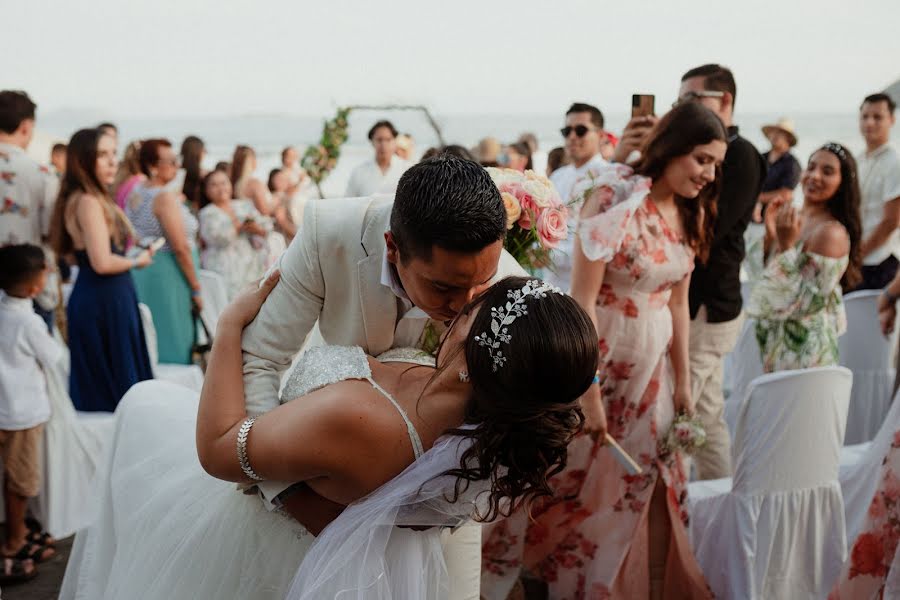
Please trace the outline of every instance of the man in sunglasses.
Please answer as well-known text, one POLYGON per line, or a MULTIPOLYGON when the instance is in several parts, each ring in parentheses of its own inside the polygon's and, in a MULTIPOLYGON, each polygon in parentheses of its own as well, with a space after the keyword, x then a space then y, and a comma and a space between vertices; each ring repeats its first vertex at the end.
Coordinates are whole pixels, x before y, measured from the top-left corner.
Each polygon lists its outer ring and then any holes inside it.
MULTIPOLYGON (((577 180, 586 174, 590 168, 603 166, 606 162, 600 154, 602 145, 607 142, 602 111, 594 106, 584 103, 573 103, 566 113, 565 125, 560 131, 564 139, 566 152, 571 162, 567 165, 555 170, 550 177, 562 200, 568 203, 571 190, 577 180)), ((570 235, 568 239, 563 241, 554 253, 554 271, 545 274, 545 279, 564 290, 569 290, 571 267, 572 241, 574 236, 570 235)), ((574 205, 569 208, 571 214, 577 215, 580 206, 574 205)))

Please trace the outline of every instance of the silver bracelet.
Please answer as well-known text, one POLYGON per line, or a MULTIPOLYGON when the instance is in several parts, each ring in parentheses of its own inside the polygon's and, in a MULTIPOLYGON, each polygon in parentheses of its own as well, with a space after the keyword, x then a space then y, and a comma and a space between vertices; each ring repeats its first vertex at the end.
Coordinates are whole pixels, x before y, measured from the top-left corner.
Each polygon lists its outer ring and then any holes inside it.
POLYGON ((257 417, 255 417, 245 419, 238 432, 237 439, 237 453, 240 466, 245 475, 254 480, 261 481, 264 479, 254 472, 250 465, 247 453, 247 442, 249 433, 257 417))

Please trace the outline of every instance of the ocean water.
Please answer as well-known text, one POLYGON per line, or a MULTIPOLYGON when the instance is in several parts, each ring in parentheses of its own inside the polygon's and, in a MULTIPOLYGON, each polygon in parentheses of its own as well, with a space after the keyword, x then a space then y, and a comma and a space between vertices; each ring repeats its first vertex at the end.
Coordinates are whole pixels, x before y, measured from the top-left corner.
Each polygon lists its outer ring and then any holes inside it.
MULTIPOLYGON (((317 141, 326 117, 267 115, 251 115, 223 118, 197 117, 151 119, 113 119, 120 131, 120 147, 131 140, 153 137, 169 138, 177 149, 184 137, 192 134, 203 138, 207 149, 206 168, 212 168, 218 161, 229 160, 236 144, 250 145, 256 150, 258 159, 257 176, 266 181, 269 170, 279 165, 281 149, 287 145, 297 146, 301 153, 306 146, 317 141)), ((446 142, 472 147, 483 137, 492 136, 504 143, 515 141, 522 132, 531 131, 538 137, 540 149, 545 152, 563 144, 559 129, 564 123, 563 114, 523 115, 486 115, 434 115, 446 142)), ((391 119, 399 131, 413 134, 417 156, 439 141, 423 114, 411 111, 359 111, 351 114, 349 139, 343 148, 338 165, 322 186, 326 196, 334 197, 343 195, 351 171, 356 165, 373 155, 366 136, 370 125, 381 118, 391 119)), ((794 120, 799 141, 793 152, 803 166, 813 151, 827 141, 837 141, 855 152, 862 149, 863 141, 858 131, 857 113, 849 112, 845 114, 802 114, 786 115, 794 120)), ((58 140, 65 141, 78 128, 95 125, 105 118, 95 114, 57 113, 39 117, 38 126, 44 144, 58 140)), ((775 122, 782 114, 737 113, 735 120, 743 136, 752 141, 761 152, 769 148, 761 130, 762 125, 775 122)), ((618 135, 628 120, 628 113, 606 114, 606 128, 618 135)))

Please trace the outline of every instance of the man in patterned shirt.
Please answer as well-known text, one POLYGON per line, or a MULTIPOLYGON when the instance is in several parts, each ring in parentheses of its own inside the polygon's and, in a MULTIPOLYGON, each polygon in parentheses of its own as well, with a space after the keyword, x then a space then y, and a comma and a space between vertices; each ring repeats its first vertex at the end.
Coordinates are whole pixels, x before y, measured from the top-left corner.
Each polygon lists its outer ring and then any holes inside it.
MULTIPOLYGON (((45 247, 45 252, 51 217, 58 190, 58 181, 48 170, 29 157, 25 152, 34 134, 36 105, 23 91, 0 91, 0 245, 28 243, 45 247)), ((59 302, 57 278, 48 275, 46 288, 35 300, 35 309, 51 328, 53 310, 59 302)), ((54 264, 55 260, 50 257, 47 264, 54 264)))

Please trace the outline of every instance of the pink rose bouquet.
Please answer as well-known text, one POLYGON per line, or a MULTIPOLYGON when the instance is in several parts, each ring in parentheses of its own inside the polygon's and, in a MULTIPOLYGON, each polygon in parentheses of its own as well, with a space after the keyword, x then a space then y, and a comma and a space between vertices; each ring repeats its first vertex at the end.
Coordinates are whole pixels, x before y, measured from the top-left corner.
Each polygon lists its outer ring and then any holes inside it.
POLYGON ((551 266, 550 251, 558 246, 559 242, 568 237, 567 207, 561 200, 555 188, 547 178, 532 171, 521 172, 511 169, 504 169, 489 167, 488 171, 501 193, 507 215, 507 234, 503 245, 517 261, 529 272, 533 272, 537 269, 551 266))

